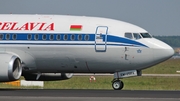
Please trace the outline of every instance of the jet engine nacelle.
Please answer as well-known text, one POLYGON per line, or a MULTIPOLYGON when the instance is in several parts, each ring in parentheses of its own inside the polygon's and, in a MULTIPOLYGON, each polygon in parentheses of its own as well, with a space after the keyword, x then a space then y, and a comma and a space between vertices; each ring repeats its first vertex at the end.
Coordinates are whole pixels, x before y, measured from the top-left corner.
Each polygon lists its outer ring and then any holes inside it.
POLYGON ((64 80, 72 78, 73 74, 74 73, 44 73, 40 74, 40 76, 38 79, 37 76, 38 74, 33 73, 35 74, 24 73, 23 75, 25 79, 25 80, 30 81, 53 81, 60 80, 64 80))
POLYGON ((22 71, 22 66, 21 61, 17 56, 10 54, 0 54, 0 66, 1 64, 0 69, 0 82, 13 81, 17 80, 21 77, 22 71))

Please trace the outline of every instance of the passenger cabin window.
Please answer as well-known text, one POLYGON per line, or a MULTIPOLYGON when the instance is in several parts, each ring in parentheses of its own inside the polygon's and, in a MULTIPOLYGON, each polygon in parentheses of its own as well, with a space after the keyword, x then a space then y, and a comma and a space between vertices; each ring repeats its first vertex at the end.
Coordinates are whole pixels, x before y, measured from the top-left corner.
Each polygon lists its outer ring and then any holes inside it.
POLYGON ((37 34, 35 34, 34 39, 37 40, 39 39, 39 35, 37 34))
POLYGON ((75 40, 75 35, 73 33, 71 36, 71 40, 75 40))
POLYGON ((17 36, 16 34, 13 34, 12 38, 14 39, 12 40, 16 40, 17 36))
POLYGON ((64 40, 68 40, 68 35, 66 34, 64 34, 64 40))
POLYGON ((57 40, 60 40, 61 36, 58 34, 56 37, 57 40))
POLYGON ((10 38, 10 34, 6 34, 6 40, 9 40, 10 38))
POLYGON ((82 39, 82 35, 80 33, 78 36, 78 40, 81 41, 82 39))
POLYGON ((134 39, 136 39, 136 40, 141 38, 142 37, 138 34, 140 33, 133 33, 134 39))
POLYGON ((46 40, 46 36, 47 38, 46 34, 43 34, 42 37, 43 40, 46 40))
POLYGON ((143 38, 152 38, 152 36, 148 33, 140 33, 143 38))
POLYGON ((51 41, 52 40, 54 39, 54 35, 52 34, 51 33, 49 37, 51 41))
POLYGON ((85 41, 88 41, 89 39, 89 35, 87 33, 84 37, 85 41))
POLYGON ((3 40, 3 34, 0 34, 0 40, 3 40))
POLYGON ((31 34, 28 34, 27 39, 30 40, 31 40, 32 36, 31 34))
POLYGON ((132 38, 132 33, 125 33, 125 37, 132 39, 133 37, 132 38))

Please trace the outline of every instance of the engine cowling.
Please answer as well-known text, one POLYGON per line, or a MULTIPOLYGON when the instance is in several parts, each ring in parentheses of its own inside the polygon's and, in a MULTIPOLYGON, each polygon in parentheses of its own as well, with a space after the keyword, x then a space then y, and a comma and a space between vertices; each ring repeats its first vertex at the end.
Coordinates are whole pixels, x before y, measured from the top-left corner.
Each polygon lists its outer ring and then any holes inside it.
POLYGON ((14 81, 17 80, 21 77, 22 71, 22 66, 21 61, 17 56, 10 54, 0 54, 0 82, 14 81))
POLYGON ((30 81, 51 81, 62 80, 66 80, 72 78, 73 74, 74 73, 42 73, 38 79, 37 80, 37 75, 39 74, 34 73, 32 74, 28 73, 24 73, 23 75, 25 79, 25 80, 30 81))

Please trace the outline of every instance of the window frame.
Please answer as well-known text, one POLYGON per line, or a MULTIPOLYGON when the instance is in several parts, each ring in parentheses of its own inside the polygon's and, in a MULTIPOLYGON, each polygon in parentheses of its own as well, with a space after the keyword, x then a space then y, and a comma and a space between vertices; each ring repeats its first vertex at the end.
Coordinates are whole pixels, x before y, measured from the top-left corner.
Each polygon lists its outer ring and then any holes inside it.
POLYGON ((27 37, 28 40, 32 40, 32 34, 28 34, 27 37))
POLYGON ((140 34, 143 38, 153 38, 152 35, 147 32, 143 32, 145 33, 140 33, 140 34), (148 34, 148 37, 146 36, 144 36, 144 34, 148 34), (151 37, 149 37, 149 36, 150 36, 151 37))
POLYGON ((82 41, 83 37, 82 34, 78 34, 78 40, 81 41, 82 41), (81 35, 81 39, 80 37, 81 35))
POLYGON ((42 38, 43 40, 47 40, 47 34, 42 34, 42 38))
POLYGON ((71 34, 71 35, 70 39, 71 37, 71 41, 74 41, 76 37, 75 38, 75 34, 71 34), (74 36, 74 40, 72 37, 72 36, 74 36))
POLYGON ((61 34, 57 34, 56 36, 56 40, 61 40, 61 34), (58 38, 58 36, 59 36, 59 37, 58 38))
POLYGON ((0 40, 3 40, 4 36, 5 35, 1 33, 0 36, 0 40))
POLYGON ((49 40, 54 40, 54 34, 50 34, 49 36, 49 40), (52 37, 51 38, 51 36, 52 36, 52 37))
POLYGON ((39 40, 39 34, 35 34, 34 36, 34 40, 39 40))
POLYGON ((89 34, 85 34, 84 39, 86 41, 88 41, 90 38, 89 34), (86 38, 87 38, 87 39, 86 40, 86 38))
POLYGON ((7 33, 5 38, 6 40, 10 40, 10 35, 11 34, 7 33), (7 38, 7 36, 8 36, 8 37, 7 38))
POLYGON ((143 37, 139 34, 141 33, 132 33, 135 40, 137 40, 142 38, 143 37), (139 35, 139 38, 137 39, 135 36, 135 34, 139 35))
POLYGON ((12 34, 12 39, 15 40, 17 39, 17 34, 12 34))
POLYGON ((69 40, 68 39, 68 34, 64 34, 63 39, 65 41, 69 40), (66 38, 66 36, 67 36, 67 37, 66 38))
POLYGON ((124 34, 124 38, 125 37, 129 39, 134 39, 133 34, 130 32, 125 32, 124 34), (131 34, 131 38, 125 35, 130 34, 131 34))

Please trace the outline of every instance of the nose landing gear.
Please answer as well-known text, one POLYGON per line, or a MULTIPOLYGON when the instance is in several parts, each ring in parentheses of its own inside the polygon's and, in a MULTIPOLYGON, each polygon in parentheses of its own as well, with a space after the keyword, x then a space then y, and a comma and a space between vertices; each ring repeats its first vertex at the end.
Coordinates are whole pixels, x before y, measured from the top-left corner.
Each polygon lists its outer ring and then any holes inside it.
POLYGON ((124 87, 124 83, 120 80, 118 79, 114 79, 112 82, 112 86, 114 90, 120 90, 124 87))
POLYGON ((137 71, 139 70, 129 70, 129 71, 115 72, 114 74, 114 78, 112 82, 112 86, 114 90, 121 90, 124 86, 124 84, 120 79, 128 77, 136 76, 140 76, 141 74, 141 70, 137 71))

